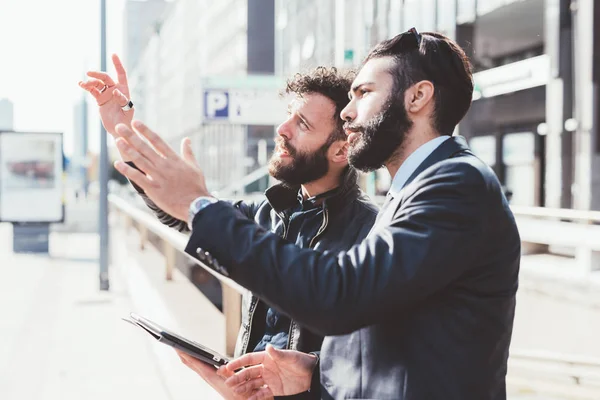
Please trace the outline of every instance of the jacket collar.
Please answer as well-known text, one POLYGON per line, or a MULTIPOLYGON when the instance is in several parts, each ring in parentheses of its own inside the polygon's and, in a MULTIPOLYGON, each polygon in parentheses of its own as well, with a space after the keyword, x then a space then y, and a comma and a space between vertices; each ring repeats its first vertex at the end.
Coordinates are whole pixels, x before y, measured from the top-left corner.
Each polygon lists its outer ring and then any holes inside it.
MULTIPOLYGON (((357 182, 357 173, 353 168, 349 168, 343 173, 341 185, 337 188, 328 192, 323 204, 327 207, 331 207, 336 208, 349 201, 354 198, 358 198, 360 191, 357 182)), ((298 205, 298 194, 300 189, 300 185, 294 186, 289 186, 281 184, 276 184, 266 190, 265 195, 267 200, 274 210, 279 213, 298 205)))
POLYGON ((449 139, 445 141, 424 160, 411 175, 403 186, 405 187, 409 184, 422 172, 431 166, 439 162, 452 157, 460 153, 466 152, 470 152, 467 142, 465 138, 457 135, 458 136, 453 136, 449 139))

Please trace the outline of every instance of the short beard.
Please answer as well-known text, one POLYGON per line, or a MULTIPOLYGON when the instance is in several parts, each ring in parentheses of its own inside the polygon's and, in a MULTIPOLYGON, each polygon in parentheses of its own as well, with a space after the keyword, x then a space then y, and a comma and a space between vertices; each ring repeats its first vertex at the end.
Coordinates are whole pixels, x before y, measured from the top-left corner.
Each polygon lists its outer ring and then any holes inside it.
POLYGON ((364 124, 348 124, 344 127, 352 131, 358 132, 359 136, 348 149, 348 160, 350 165, 363 172, 370 172, 381 168, 405 142, 408 131, 412 128, 413 123, 409 118, 403 103, 404 92, 399 95, 390 95, 383 107, 381 113, 372 118, 364 124))
POLYGON ((283 184, 289 187, 294 187, 318 180, 327 174, 329 170, 329 165, 327 157, 327 151, 332 143, 328 140, 325 144, 315 151, 311 153, 300 152, 286 142, 284 146, 290 155, 291 161, 287 166, 276 154, 272 157, 269 163, 269 174, 283 184))

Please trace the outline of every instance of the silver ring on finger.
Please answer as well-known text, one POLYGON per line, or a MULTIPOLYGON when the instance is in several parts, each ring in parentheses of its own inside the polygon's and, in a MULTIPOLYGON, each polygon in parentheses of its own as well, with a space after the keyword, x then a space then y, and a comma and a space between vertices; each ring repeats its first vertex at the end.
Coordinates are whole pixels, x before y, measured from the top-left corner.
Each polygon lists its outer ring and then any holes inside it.
POLYGON ((121 107, 124 112, 126 112, 132 109, 134 106, 133 102, 130 99, 125 105, 121 107))
POLYGON ((99 93, 102 93, 108 89, 108 86, 105 84, 99 91, 99 93))

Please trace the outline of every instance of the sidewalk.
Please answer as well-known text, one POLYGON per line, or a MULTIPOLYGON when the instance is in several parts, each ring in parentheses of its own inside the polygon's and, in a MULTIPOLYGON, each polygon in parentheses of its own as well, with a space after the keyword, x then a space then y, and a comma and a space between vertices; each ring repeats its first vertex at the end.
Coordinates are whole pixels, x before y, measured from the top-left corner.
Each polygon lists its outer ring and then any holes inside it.
MULTIPOLYGON (((220 398, 202 380, 180 362, 176 354, 168 347, 153 341, 146 335, 120 319, 132 311, 141 311, 134 307, 134 299, 124 277, 140 266, 117 262, 111 271, 111 291, 102 293, 98 289, 98 240, 95 234, 52 233, 51 238, 51 256, 12 254, 12 226, 0 223, 0 316, 0 400, 54 400, 137 399, 154 400, 215 399, 220 398)), ((144 290, 142 281, 138 288, 144 290)), ((138 302, 147 302, 139 297, 138 302)))

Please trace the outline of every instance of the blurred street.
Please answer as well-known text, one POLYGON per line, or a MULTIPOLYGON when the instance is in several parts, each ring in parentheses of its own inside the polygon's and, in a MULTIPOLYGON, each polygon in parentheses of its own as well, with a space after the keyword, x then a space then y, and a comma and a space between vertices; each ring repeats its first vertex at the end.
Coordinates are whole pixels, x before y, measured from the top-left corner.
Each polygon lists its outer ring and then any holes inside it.
MULTIPOLYGON (((0 324, 0 399, 6 400, 155 399, 207 399, 218 398, 206 384, 180 362, 176 354, 166 346, 155 342, 142 331, 121 320, 131 312, 145 309, 134 305, 136 301, 149 306, 156 305, 153 291, 144 286, 144 281, 137 274, 135 291, 127 287, 133 280, 127 278, 138 265, 113 262, 111 272, 111 288, 109 292, 99 292, 98 287, 98 235, 89 232, 94 226, 94 218, 88 217, 97 215, 94 202, 70 206, 66 215, 78 215, 71 225, 59 226, 50 238, 50 256, 12 253, 12 227, 8 224, 0 224, 0 266, 2 277, 0 281, 0 312, 3 317, 0 324), (75 227, 82 228, 80 232, 64 232, 75 227)), ((194 301, 193 309, 202 310, 202 306, 208 307, 207 315, 214 315, 217 310, 207 301, 194 301)), ((189 285, 188 290, 192 290, 191 284, 179 276, 171 286, 189 285)), ((146 310, 145 316, 158 313, 146 310)))

